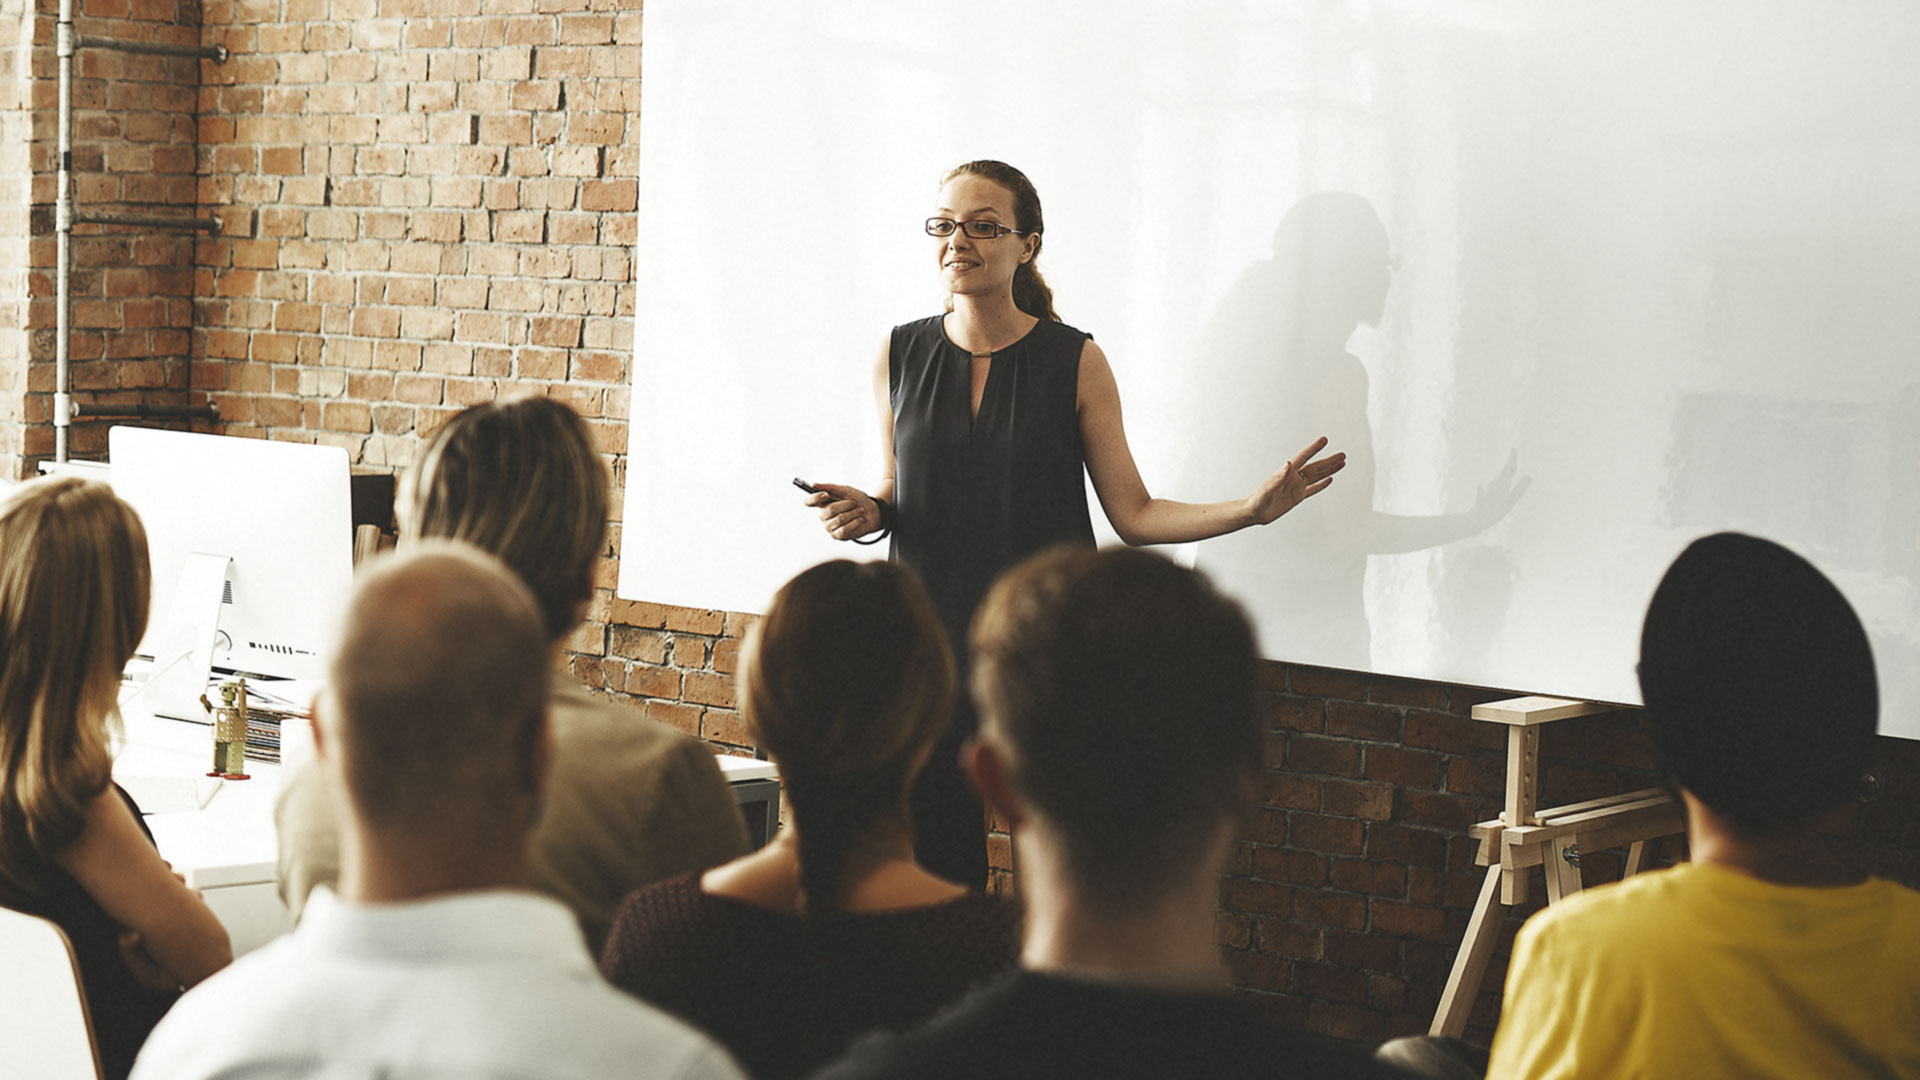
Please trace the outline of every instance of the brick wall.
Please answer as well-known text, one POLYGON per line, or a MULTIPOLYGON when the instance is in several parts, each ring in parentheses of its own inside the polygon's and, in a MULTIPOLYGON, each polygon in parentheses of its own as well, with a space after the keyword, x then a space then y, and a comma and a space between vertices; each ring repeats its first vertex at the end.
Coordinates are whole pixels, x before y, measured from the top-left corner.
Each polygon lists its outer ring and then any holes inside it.
MULTIPOLYGON (((368 466, 403 466, 419 441, 457 408, 508 393, 535 391, 563 399, 588 418, 605 453, 624 452, 637 160, 628 128, 638 106, 640 13, 620 0, 212 0, 205 5, 206 40, 233 50, 229 64, 202 64, 198 166, 201 202, 224 210, 226 228, 196 250, 193 388, 221 407, 227 433, 334 443, 368 466)), ((604 635, 604 602, 592 632, 604 635)))
MULTIPOLYGON (((223 231, 198 243, 128 234, 100 240, 87 259, 87 357, 133 357, 87 377, 101 396, 180 386, 182 354, 195 399, 220 405, 227 434, 341 444, 364 466, 401 468, 444 418, 466 404, 520 391, 555 395, 587 416, 620 486, 624 484, 642 19, 634 0, 207 0, 202 11, 146 8, 146 0, 87 0, 91 32, 141 33, 229 46, 229 63, 169 61, 162 81, 147 63, 109 82, 98 69, 87 74, 89 162, 120 194, 222 214, 223 231), (181 195, 178 149, 191 143, 193 190, 181 195), (130 179, 152 157, 154 180, 130 179), (183 105, 174 88, 199 85, 183 105)), ((1350 1038, 1371 1039, 1425 1028, 1479 881, 1464 829, 1496 812, 1503 757, 1500 734, 1464 718, 1490 692, 1270 663, 1262 670, 1269 726, 1264 787, 1223 880, 1218 932, 1240 991, 1299 1023, 1350 1038)), ((748 744, 731 686, 747 616, 614 599, 616 522, 585 626, 566 644, 575 677, 652 719, 734 748, 748 744)), ((32 300, 31 335, 0 329, 0 456, 16 476, 52 443, 44 412, 51 239, 0 199, 0 309, 32 300)), ((51 20, 21 24, 22 0, 0 0, 1 72, 0 190, 30 182, 36 211, 51 205, 51 20)), ((1544 797, 1558 803, 1645 785, 1650 756, 1631 715, 1571 720, 1546 730, 1544 797)), ((1910 884, 1919 880, 1920 744, 1885 740, 1881 799, 1862 808, 1850 844, 1870 867, 1910 884)), ((1481 1038, 1494 1018, 1502 962, 1496 958, 1472 1021, 1481 1038)), ((996 888, 1010 887, 1010 848, 1003 833, 992 841, 996 888)), ((1600 856, 1586 864, 1590 881, 1617 870, 1600 856)))

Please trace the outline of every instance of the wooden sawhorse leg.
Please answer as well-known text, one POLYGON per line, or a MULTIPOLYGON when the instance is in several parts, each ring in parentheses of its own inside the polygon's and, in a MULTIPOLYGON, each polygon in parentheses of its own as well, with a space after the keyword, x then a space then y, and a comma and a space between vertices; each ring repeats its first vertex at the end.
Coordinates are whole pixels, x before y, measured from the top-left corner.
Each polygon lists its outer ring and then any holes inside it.
POLYGON ((1488 867, 1485 880, 1475 902, 1462 945, 1451 970, 1429 1033, 1435 1036, 1459 1037, 1464 1033, 1469 1013, 1492 953, 1506 909, 1501 897, 1502 866, 1497 863, 1488 867))

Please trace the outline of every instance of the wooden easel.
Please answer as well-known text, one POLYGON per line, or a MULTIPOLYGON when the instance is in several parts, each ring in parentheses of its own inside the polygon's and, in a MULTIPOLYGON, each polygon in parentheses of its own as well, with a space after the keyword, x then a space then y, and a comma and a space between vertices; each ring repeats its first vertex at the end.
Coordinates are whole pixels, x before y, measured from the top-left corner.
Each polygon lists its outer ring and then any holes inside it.
POLYGON ((1526 902, 1531 868, 1539 865, 1544 873, 1549 904, 1581 890, 1580 853, 1628 845, 1625 876, 1646 869, 1648 841, 1685 832, 1684 810, 1661 788, 1649 788, 1585 802, 1537 809, 1540 726, 1561 719, 1613 711, 1617 706, 1533 696, 1482 704, 1471 709, 1472 719, 1509 725, 1505 803, 1500 817, 1474 825, 1469 832, 1479 843, 1475 862, 1489 867, 1429 1032, 1434 1036, 1462 1035, 1508 906, 1526 902))

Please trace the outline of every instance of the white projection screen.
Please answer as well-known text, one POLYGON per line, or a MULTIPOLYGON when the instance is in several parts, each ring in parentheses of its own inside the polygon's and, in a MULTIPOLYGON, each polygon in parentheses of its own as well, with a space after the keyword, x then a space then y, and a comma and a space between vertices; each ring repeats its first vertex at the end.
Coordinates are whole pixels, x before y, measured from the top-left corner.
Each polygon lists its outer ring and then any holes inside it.
POLYGON ((825 558, 885 556, 826 538, 790 478, 873 484, 880 464, 870 373, 887 328, 940 310, 933 242, 920 232, 945 169, 968 158, 1003 158, 1029 173, 1046 205, 1045 269, 1064 320, 1093 333, 1114 363, 1142 476, 1157 495, 1199 501, 1238 497, 1318 433, 1353 461, 1331 490, 1273 526, 1179 550, 1248 604, 1270 657, 1318 665, 1622 703, 1638 701, 1633 664, 1644 605, 1665 566, 1691 538, 1729 528, 1771 537, 1803 552, 1836 580, 1867 622, 1879 661, 1886 733, 1920 734, 1920 8, 1868 0, 1285 2, 914 3, 897 0, 649 0, 645 11, 634 387, 619 595, 681 605, 755 612, 790 575, 825 558))

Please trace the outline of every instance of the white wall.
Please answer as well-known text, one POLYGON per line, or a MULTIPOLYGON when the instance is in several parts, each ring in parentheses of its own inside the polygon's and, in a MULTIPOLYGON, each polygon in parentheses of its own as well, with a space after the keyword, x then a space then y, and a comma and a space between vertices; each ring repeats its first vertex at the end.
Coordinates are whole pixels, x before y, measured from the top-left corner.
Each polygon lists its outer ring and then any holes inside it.
POLYGON ((1274 526, 1185 552, 1249 602, 1270 656, 1304 662, 1611 701, 1637 701, 1632 666, 1642 608, 1664 566, 1693 536, 1732 527, 1787 542, 1830 572, 1867 620, 1881 664, 1885 731, 1920 738, 1920 195, 1920 10, 1901 3, 1732 0, 1593 2, 904 3, 885 0, 652 0, 647 7, 634 405, 620 594, 692 606, 753 610, 789 575, 824 557, 877 554, 826 540, 788 478, 871 482, 879 452, 867 375, 887 327, 939 310, 932 242, 918 232, 945 168, 974 156, 1008 159, 1034 178, 1047 208, 1046 272, 1066 321, 1093 332, 1116 365, 1136 455, 1155 493, 1198 500, 1237 496, 1315 434, 1328 433, 1356 462, 1329 493, 1274 526))

